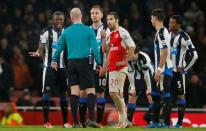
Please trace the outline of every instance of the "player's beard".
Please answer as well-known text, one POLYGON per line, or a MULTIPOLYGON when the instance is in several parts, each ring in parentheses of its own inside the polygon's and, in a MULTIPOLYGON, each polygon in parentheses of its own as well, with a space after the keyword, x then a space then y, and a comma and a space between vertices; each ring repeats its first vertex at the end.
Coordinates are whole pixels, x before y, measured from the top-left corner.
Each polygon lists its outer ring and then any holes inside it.
POLYGON ((111 31, 114 31, 115 30, 114 27, 109 27, 111 31))
POLYGON ((115 25, 108 25, 108 26, 112 32, 113 31, 117 28, 116 27, 115 25))

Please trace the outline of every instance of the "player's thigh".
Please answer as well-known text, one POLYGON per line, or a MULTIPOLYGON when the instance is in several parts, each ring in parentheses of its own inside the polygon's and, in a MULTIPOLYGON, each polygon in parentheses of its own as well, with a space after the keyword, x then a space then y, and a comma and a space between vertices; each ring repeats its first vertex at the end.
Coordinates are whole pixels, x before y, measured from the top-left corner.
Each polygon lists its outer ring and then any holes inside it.
POLYGON ((42 92, 50 92, 54 86, 55 85, 56 73, 56 72, 53 68, 49 67, 45 67, 43 70, 42 85, 43 85, 42 92))

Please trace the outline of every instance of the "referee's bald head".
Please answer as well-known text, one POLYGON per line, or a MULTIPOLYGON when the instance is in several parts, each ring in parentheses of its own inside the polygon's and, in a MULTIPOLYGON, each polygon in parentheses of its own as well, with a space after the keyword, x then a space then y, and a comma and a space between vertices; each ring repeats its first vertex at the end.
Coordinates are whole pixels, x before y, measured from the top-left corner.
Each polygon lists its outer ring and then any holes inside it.
POLYGON ((78 8, 73 8, 70 12, 70 16, 72 20, 79 19, 81 19, 82 15, 81 10, 78 8))

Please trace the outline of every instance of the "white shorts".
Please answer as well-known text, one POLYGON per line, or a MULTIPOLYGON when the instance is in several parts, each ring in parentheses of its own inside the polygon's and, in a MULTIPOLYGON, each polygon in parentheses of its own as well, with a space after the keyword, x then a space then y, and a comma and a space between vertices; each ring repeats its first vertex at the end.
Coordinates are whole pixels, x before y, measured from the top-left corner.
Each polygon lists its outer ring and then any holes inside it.
POLYGON ((123 89, 125 80, 127 73, 127 67, 124 68, 118 71, 115 71, 109 72, 109 92, 123 92, 123 89))

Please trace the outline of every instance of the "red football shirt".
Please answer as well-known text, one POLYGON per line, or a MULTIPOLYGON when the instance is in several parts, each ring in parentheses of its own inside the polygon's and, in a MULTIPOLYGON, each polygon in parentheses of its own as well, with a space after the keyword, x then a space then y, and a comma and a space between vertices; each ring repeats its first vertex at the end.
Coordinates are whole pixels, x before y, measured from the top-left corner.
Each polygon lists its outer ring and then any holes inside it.
POLYGON ((120 27, 114 31, 111 32, 109 37, 110 53, 109 66, 109 71, 118 71, 125 67, 127 67, 127 63, 126 65, 119 66, 116 66, 116 63, 122 61, 126 58, 127 52, 127 48, 130 47, 135 47, 134 41, 132 39, 127 30, 121 27, 120 27))

